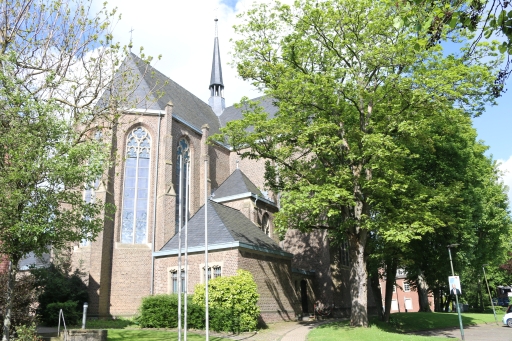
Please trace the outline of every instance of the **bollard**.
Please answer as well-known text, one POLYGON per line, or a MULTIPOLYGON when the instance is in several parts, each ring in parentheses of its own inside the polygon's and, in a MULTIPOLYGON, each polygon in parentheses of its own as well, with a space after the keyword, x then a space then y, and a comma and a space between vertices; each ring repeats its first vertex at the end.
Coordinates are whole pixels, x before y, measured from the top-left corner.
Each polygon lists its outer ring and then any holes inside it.
POLYGON ((88 304, 87 302, 84 302, 83 307, 83 316, 82 325, 82 329, 85 329, 86 324, 86 320, 88 304))

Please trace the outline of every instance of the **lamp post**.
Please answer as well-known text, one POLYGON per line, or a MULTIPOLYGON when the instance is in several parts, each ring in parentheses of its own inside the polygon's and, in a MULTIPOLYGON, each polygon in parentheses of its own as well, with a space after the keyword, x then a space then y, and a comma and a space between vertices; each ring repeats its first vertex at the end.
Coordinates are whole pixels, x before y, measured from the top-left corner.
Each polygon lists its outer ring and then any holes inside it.
MULTIPOLYGON (((461 334, 461 340, 465 340, 464 335, 463 327, 460 309, 458 300, 458 296, 456 292, 455 293, 456 303, 459 321, 461 334)), ((452 247, 456 247, 460 244, 449 244, 451 245, 447 245, 449 256, 450 263, 452 274, 452 276, 455 276, 454 271, 451 253, 451 249, 452 247)))
POLYGON ((482 267, 486 284, 488 291, 488 292, 492 307, 495 320, 497 325, 498 325, 497 317, 496 316, 495 309, 492 298, 489 287, 485 271, 485 266, 489 265, 487 264, 483 264, 482 267))

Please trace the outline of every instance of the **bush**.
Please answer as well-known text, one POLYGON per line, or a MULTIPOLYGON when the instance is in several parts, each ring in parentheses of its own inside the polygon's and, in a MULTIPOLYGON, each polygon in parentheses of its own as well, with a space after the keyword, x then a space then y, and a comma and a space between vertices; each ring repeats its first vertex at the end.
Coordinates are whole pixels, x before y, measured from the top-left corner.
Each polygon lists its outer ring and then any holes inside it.
MULTIPOLYGON (((14 294, 11 317, 11 328, 10 333, 14 334, 19 327, 15 328, 14 326, 28 326, 36 322, 36 315, 37 293, 38 295, 37 286, 33 277, 25 274, 17 274, 14 290, 14 294)), ((0 272, 0 320, 3 325, 4 318, 3 314, 5 311, 5 303, 7 288, 8 276, 8 272, 0 272)))
MULTIPOLYGON (((242 270, 238 270, 237 275, 229 277, 218 277, 209 281, 209 305, 210 327, 216 331, 227 331, 237 333, 243 331, 248 331, 255 330, 257 325, 260 310, 257 304, 259 296, 257 292, 257 287, 252 276, 248 271, 242 270)), ((203 284, 196 285, 193 301, 196 305, 204 306, 205 288, 203 284)))
POLYGON ((162 294, 158 295, 150 296, 143 298, 141 306, 139 310, 140 315, 137 317, 137 321, 142 328, 176 328, 178 321, 177 313, 178 301, 178 295, 168 295, 162 294))
POLYGON ((80 324, 81 318, 83 311, 83 303, 88 301, 88 295, 86 286, 81 279, 81 273, 77 270, 70 276, 68 267, 51 264, 48 267, 33 269, 31 271, 35 278, 36 283, 43 289, 38 298, 39 305, 37 311, 40 316, 42 322, 47 325, 56 325, 58 322, 58 315, 59 309, 63 309, 66 322, 67 325, 75 325, 80 324))
POLYGON ((23 325, 16 327, 16 336, 11 340, 16 341, 38 341, 42 340, 38 337, 37 333, 37 329, 35 323, 32 323, 32 324, 24 326, 23 325))
MULTIPOLYGON (((143 298, 142 303, 139 309, 139 314, 135 321, 143 328, 177 328, 178 324, 178 294, 171 295, 161 294, 143 298)), ((189 328, 204 329, 205 325, 205 315, 204 308, 195 304, 189 299, 187 303, 187 323, 189 328)), ((182 314, 184 314, 184 303, 182 300, 182 314)), ((184 322, 184 315, 182 315, 182 325, 184 322)))

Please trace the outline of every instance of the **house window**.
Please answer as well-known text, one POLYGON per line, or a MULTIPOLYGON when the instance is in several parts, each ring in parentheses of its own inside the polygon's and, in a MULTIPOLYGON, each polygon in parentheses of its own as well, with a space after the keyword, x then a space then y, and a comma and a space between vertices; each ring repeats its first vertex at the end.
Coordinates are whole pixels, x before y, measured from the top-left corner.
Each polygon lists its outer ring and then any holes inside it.
POLYGON ((149 187, 149 177, 151 138, 147 132, 141 127, 137 127, 128 135, 125 168, 122 219, 121 243, 147 243, 147 227, 149 187))
POLYGON ((221 277, 221 267, 219 266, 214 266, 213 269, 213 276, 214 278, 221 277))
POLYGON ((270 225, 269 218, 268 214, 265 213, 262 218, 262 222, 261 227, 262 231, 268 236, 270 236, 270 225))
MULTIPOLYGON (((208 280, 211 280, 212 278, 212 268, 213 270, 213 278, 221 277, 222 273, 222 267, 219 265, 213 265, 212 267, 208 267, 208 280)), ((204 270, 205 268, 203 266, 203 274, 202 278, 204 281, 204 270)))
MULTIPOLYGON (((173 270, 172 272, 171 270, 171 279, 172 293, 178 293, 179 291, 178 284, 178 272, 177 270, 173 270)), ((182 293, 186 293, 185 271, 183 268, 181 271, 181 291, 182 293)))
MULTIPOLYGON (((176 208, 175 227, 175 231, 178 232, 179 228, 179 221, 180 203, 185 203, 186 194, 184 189, 182 192, 180 198, 180 186, 184 186, 183 188, 185 189, 185 185, 187 170, 189 164, 187 163, 190 159, 190 151, 189 144, 186 139, 182 138, 178 144, 177 151, 176 174, 176 208), (183 169, 183 173, 182 184, 180 182, 180 174, 182 174, 182 171, 180 163, 180 156, 183 156, 182 165, 183 169)), ((182 210, 182 225, 188 217, 186 213, 186 205, 183 204, 181 208, 182 210)))
POLYGON ((405 298, 405 309, 410 310, 412 310, 413 309, 412 300, 411 298, 405 298))
POLYGON ((406 292, 410 292, 410 284, 408 282, 404 282, 404 291, 406 292))
POLYGON ((396 300, 392 300, 391 305, 391 310, 393 311, 397 311, 398 309, 398 301, 396 300))

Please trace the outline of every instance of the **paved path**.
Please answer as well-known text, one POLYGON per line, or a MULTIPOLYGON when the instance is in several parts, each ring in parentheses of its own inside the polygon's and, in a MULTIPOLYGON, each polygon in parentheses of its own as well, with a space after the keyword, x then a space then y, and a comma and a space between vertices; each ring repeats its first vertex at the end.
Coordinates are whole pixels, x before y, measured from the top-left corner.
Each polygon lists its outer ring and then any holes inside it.
POLYGON ((261 330, 258 332, 246 333, 242 333, 238 335, 218 335, 220 336, 227 337, 233 340, 254 341, 305 341, 308 333, 314 328, 322 324, 336 321, 339 319, 330 319, 325 321, 297 322, 280 322, 271 324, 269 328, 261 330))

